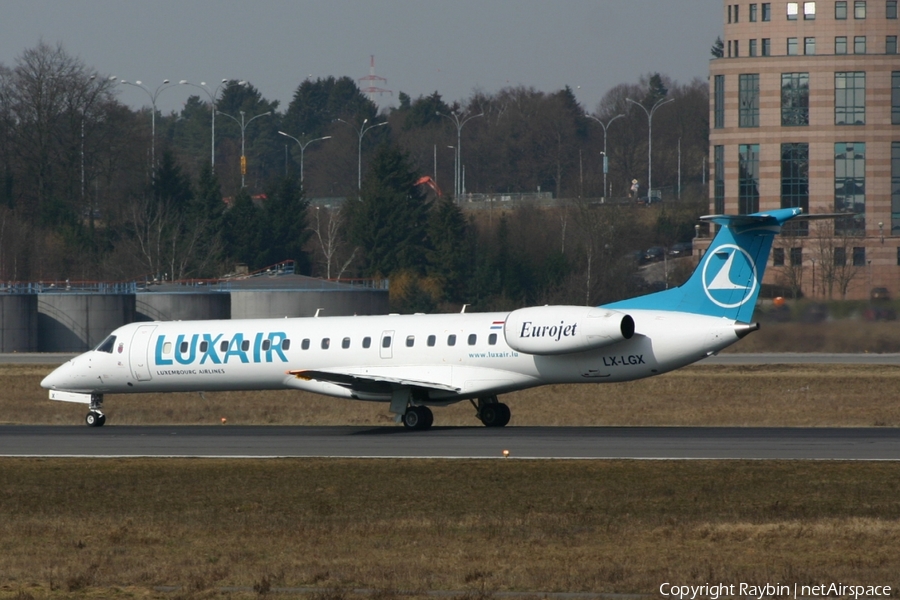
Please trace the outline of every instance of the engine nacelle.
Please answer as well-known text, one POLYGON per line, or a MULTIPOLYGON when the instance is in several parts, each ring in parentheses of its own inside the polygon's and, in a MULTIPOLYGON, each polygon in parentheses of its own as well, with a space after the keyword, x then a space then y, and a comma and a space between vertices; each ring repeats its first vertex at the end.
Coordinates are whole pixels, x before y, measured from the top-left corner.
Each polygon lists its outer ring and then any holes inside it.
POLYGON ((542 306, 519 309, 508 314, 504 327, 504 334, 507 344, 516 351, 537 355, 550 355, 580 352, 598 348, 631 338, 635 330, 634 320, 629 314, 600 308, 575 306, 542 306))

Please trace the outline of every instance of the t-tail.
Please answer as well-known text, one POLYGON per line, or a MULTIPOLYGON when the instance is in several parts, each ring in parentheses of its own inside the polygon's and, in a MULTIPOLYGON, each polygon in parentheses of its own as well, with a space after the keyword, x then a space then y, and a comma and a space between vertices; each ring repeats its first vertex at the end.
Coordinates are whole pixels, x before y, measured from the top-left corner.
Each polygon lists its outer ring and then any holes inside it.
POLYGON ((701 217, 701 220, 717 224, 721 227, 690 278, 680 287, 610 304, 604 307, 623 311, 640 309, 674 311, 720 317, 746 323, 751 320, 775 235, 779 233, 784 222, 801 216, 802 208, 788 208, 745 215, 714 215, 701 217))

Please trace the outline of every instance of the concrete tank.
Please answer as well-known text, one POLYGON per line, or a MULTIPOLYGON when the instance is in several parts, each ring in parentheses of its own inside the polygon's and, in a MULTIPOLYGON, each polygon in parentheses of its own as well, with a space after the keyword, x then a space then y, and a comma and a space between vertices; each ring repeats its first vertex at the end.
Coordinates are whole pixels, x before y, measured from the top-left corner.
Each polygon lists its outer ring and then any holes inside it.
POLYGON ((10 294, 0 296, 0 352, 4 353, 21 352, 36 352, 38 348, 38 320, 37 297, 33 294, 10 294))
POLYGON ((38 352, 82 352, 96 346, 113 330, 125 324, 135 321, 135 294, 52 293, 42 293, 37 296, 38 328, 38 352))
POLYGON ((322 316, 342 316, 388 314, 389 310, 389 294, 387 290, 364 289, 351 290, 237 291, 231 291, 231 319, 264 318, 302 317, 314 316, 318 308, 322 308, 322 316))
POLYGON ((190 293, 146 292, 136 294, 136 320, 141 321, 205 320, 216 319, 229 319, 231 315, 231 296, 226 292, 190 293))

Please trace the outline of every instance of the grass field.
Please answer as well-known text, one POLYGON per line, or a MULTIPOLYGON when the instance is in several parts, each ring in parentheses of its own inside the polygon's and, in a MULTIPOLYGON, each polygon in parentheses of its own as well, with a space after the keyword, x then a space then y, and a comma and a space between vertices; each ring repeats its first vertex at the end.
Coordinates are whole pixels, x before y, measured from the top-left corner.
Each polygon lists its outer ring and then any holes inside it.
POLYGON ((497 591, 556 591, 654 594, 660 584, 836 582, 900 586, 900 463, 789 462, 479 461, 217 460, 46 460, 2 459, 0 467, 0 598, 57 597, 221 597, 220 585, 262 590, 280 587, 315 586, 331 590, 319 598, 344 598, 346 588, 370 588, 376 598, 394 598, 402 591, 451 590, 471 599, 497 591), (160 593, 156 586, 178 586, 178 592, 160 593))
MULTIPOLYGON (((730 426, 900 426, 900 402, 896 401, 900 382, 900 367, 837 365, 770 365, 766 366, 694 366, 657 377, 628 383, 548 386, 502 396, 512 409, 511 425, 730 426)), ((104 408, 109 418, 107 427, 122 424, 219 424, 223 417, 231 424, 388 425, 393 422, 385 404, 342 400, 294 391, 107 395, 104 408)), ((80 424, 87 411, 84 405, 49 401, 39 382, 53 367, 6 365, 0 367, 0 423, 80 424)), ((476 425, 473 407, 467 402, 435 410, 435 425, 476 425)))

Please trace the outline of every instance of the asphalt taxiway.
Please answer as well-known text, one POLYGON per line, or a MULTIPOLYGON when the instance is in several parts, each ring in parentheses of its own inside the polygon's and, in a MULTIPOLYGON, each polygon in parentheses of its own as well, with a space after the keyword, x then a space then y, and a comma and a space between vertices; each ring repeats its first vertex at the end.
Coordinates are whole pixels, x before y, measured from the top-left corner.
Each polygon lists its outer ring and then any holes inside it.
POLYGON ((495 430, 482 427, 437 427, 425 432, 408 431, 398 427, 215 426, 108 426, 97 428, 82 426, 0 426, 0 456, 65 457, 324 457, 375 458, 501 458, 505 449, 513 459, 797 459, 814 460, 900 460, 900 428, 767 428, 625 427, 509 427, 495 430))

